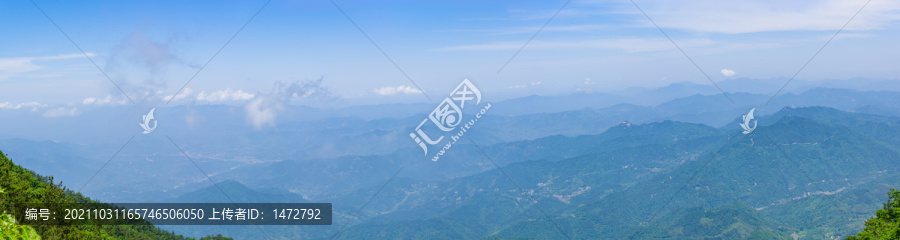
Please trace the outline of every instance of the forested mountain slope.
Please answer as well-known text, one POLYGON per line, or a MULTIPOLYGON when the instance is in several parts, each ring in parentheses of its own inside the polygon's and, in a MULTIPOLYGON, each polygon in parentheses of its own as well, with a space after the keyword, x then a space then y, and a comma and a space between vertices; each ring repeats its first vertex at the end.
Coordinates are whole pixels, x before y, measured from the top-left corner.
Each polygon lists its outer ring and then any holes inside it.
MULTIPOLYGON (((148 223, 141 225, 110 225, 96 226, 88 224, 67 226, 63 225, 45 225, 29 226, 16 224, 13 215, 18 213, 13 211, 13 203, 99 203, 76 192, 66 189, 61 183, 54 183, 53 178, 40 176, 29 170, 16 165, 0 151, 0 222, 0 235, 7 236, 20 236, 25 239, 35 239, 39 238, 48 239, 191 239, 158 228, 148 223)), ((227 239, 220 236, 210 236, 203 239, 227 239)))
POLYGON ((883 193, 900 183, 900 150, 897 137, 900 130, 898 118, 840 111, 828 108, 811 107, 807 108, 786 108, 773 115, 760 117, 759 127, 747 136, 733 126, 716 129, 694 124, 671 122, 617 126, 603 133, 621 135, 619 144, 596 142, 592 144, 615 146, 598 148, 578 156, 514 162, 502 168, 524 192, 526 196, 497 169, 428 186, 399 186, 384 190, 365 212, 378 215, 346 230, 342 237, 373 235, 404 236, 417 229, 436 237, 453 233, 471 237, 563 239, 567 236, 576 239, 668 238, 672 239, 737 238, 781 238, 826 239, 853 234, 862 230, 862 222, 884 202, 883 193), (667 141, 650 140, 645 142, 640 135, 647 132, 669 137, 667 141))

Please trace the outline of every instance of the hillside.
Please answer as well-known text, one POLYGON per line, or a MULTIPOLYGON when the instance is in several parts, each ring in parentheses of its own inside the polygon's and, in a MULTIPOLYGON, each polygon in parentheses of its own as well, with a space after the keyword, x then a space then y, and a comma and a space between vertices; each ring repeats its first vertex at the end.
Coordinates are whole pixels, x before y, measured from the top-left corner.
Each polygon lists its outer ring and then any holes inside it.
MULTIPOLYGON (((61 183, 54 183, 53 178, 40 176, 29 170, 16 165, 0 151, 0 194, 0 234, 7 236, 21 236, 25 239, 33 239, 37 237, 45 239, 191 239, 158 228, 147 222, 141 225, 107 225, 97 226, 88 224, 68 226, 60 225, 48 225, 28 226, 16 224, 13 215, 19 213, 13 211, 13 203, 99 203, 73 191, 66 189, 61 183)), ((202 239, 228 239, 226 238, 209 236, 202 239)))
POLYGON ((767 239, 791 239, 779 222, 761 214, 746 205, 739 202, 731 203, 714 209, 705 209, 700 207, 681 209, 661 219, 655 224, 632 235, 632 239, 756 239, 760 240, 767 239))
POLYGON ((271 193, 259 191, 248 187, 234 180, 224 181, 216 184, 219 187, 211 186, 173 198, 164 201, 162 202, 183 203, 222 203, 232 201, 236 203, 299 203, 306 202, 301 196, 290 193, 271 193), (228 198, 222 192, 224 191, 228 198))
MULTIPOLYGON (((159 202, 178 203, 226 203, 232 201, 236 203, 300 203, 309 202, 297 194, 289 193, 270 192, 266 189, 256 189, 248 187, 237 181, 227 180, 217 183, 217 186, 209 186, 172 198, 164 199, 159 202), (228 196, 223 195, 223 190, 228 196)), ((280 225, 270 226, 231 225, 171 225, 159 227, 168 230, 188 236, 205 236, 215 234, 223 234, 238 239, 308 239, 325 233, 320 231, 322 226, 304 226, 280 225)))
POLYGON ((575 239, 668 238, 768 239, 801 236, 805 239, 825 239, 852 234, 861 230, 863 220, 884 201, 877 193, 896 186, 900 179, 900 154, 895 133, 900 132, 897 118, 846 112, 821 107, 785 108, 773 115, 760 117, 760 128, 746 136, 730 125, 711 132, 687 123, 667 122, 615 127, 600 135, 617 135, 615 144, 600 142, 574 144, 602 146, 592 151, 572 157, 554 157, 511 163, 503 169, 535 201, 540 210, 496 169, 427 186, 412 185, 389 187, 364 212, 370 219, 347 229, 340 238, 369 235, 399 236, 411 233, 412 226, 419 226, 434 236, 465 232, 469 236, 508 238, 565 238, 564 234, 575 239), (430 222, 454 227, 444 231, 438 228, 428 228, 430 222), (667 141, 654 141, 649 136, 666 136, 667 141), (546 212, 553 221, 549 221, 540 211, 546 212), (553 225, 557 223, 564 232, 557 230, 553 225))
MULTIPOLYGON (((349 224, 335 239, 352 239, 369 236, 430 238, 561 239, 643 239, 647 238, 692 239, 771 239, 775 238, 826 239, 846 236, 862 230, 863 222, 884 200, 881 193, 900 184, 900 118, 845 111, 822 107, 787 107, 768 115, 758 115, 759 128, 745 136, 734 122, 719 128, 697 123, 666 121, 643 123, 622 122, 598 134, 574 136, 556 135, 527 140, 486 144, 477 133, 470 136, 480 147, 462 143, 438 162, 421 161, 421 150, 410 147, 385 155, 341 156, 313 161, 260 161, 217 176, 221 188, 236 201, 271 202, 329 202, 335 204, 335 225, 318 227, 276 226, 163 226, 167 230, 194 237, 218 233, 245 239, 275 237, 330 238, 348 221, 349 224), (381 185, 401 168, 402 172, 380 190, 381 185)), ((198 187, 154 200, 168 202, 227 202, 219 189, 210 185, 198 187)), ((546 122, 522 118, 526 125, 553 125, 546 122)), ((130 157, 152 165, 146 157, 131 153, 130 157)), ((42 154, 20 155, 39 160, 42 154)), ((197 156, 202 166, 210 157, 197 156)), ((562 113, 579 119, 591 117, 562 113)))
POLYGON ((885 203, 883 208, 876 211, 875 216, 865 222, 865 229, 854 236, 849 236, 847 240, 853 240, 896 239, 900 238, 900 191, 891 188, 888 194, 890 200, 885 203))

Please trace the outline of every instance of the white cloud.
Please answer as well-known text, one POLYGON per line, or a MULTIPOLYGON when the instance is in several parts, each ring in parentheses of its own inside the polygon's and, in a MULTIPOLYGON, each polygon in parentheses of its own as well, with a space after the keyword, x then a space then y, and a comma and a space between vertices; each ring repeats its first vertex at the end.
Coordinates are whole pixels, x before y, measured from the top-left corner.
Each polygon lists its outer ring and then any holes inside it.
MULTIPOLYGON (((0 58, 0 80, 6 79, 20 74, 44 69, 44 67, 35 63, 36 60, 56 60, 76 58, 84 57, 86 54, 61 54, 56 56, 34 57, 24 57, 4 58, 0 58)), ((96 56, 96 54, 87 52, 86 55, 91 57, 96 56)))
POLYGON ((233 91, 230 87, 224 90, 207 93, 204 90, 197 94, 196 98, 198 101, 213 102, 219 102, 239 100, 248 100, 254 98, 256 94, 247 93, 240 89, 233 91))
POLYGON ((335 101, 340 98, 333 95, 329 89, 322 86, 322 79, 314 81, 295 82, 288 84, 279 81, 275 82, 273 90, 270 94, 265 95, 261 94, 256 95, 245 107, 247 122, 252 125, 255 129, 259 129, 266 125, 275 126, 275 121, 278 114, 294 99, 302 99, 319 101, 324 102, 335 101))
POLYGON ((528 84, 518 85, 510 87, 508 88, 515 89, 519 89, 531 87, 534 87, 542 84, 542 81, 536 81, 528 84))
POLYGON ((95 98, 91 97, 85 98, 82 102, 82 104, 89 105, 93 104, 96 105, 109 105, 114 104, 123 105, 128 103, 127 99, 123 97, 114 98, 110 95, 108 95, 104 98, 95 98))
POLYGON ((733 70, 729 69, 723 69, 720 71, 723 76, 727 77, 731 77, 735 75, 737 73, 733 70))
POLYGON ((59 107, 59 108, 52 109, 47 111, 42 115, 45 117, 50 117, 50 118, 54 117, 71 116, 75 116, 80 114, 80 111, 76 108, 78 107, 67 108, 63 107, 59 107))
POLYGON ((0 109, 15 110, 23 108, 27 108, 32 107, 31 111, 37 111, 38 108, 46 107, 47 105, 46 104, 42 104, 38 102, 32 102, 34 101, 30 102, 26 102, 17 104, 12 104, 9 102, 4 102, 0 103, 0 109))
POLYGON ((169 95, 164 97, 162 101, 169 101, 170 99, 174 101, 188 99, 192 99, 200 102, 217 103, 229 101, 249 100, 255 97, 257 95, 246 92, 242 89, 234 90, 227 88, 223 90, 209 92, 205 91, 201 91, 195 94, 194 90, 190 88, 185 88, 180 93, 175 96, 169 95))
POLYGON ((373 92, 379 95, 388 96, 398 94, 402 94, 406 95, 411 94, 418 94, 422 93, 422 91, 413 87, 404 85, 400 86, 394 87, 385 87, 374 89, 373 92))
POLYGON ((245 106, 245 111, 247 115, 247 121, 253 126, 258 129, 266 125, 273 126, 275 125, 276 111, 282 111, 283 106, 279 104, 273 103, 271 99, 265 98, 260 97, 253 100, 245 106))
MULTIPOLYGON (((175 96, 174 95, 174 100, 181 100, 186 98, 192 94, 193 92, 194 91, 190 88, 184 88, 182 91, 175 96)), ((167 102, 171 100, 172 100, 173 96, 171 95, 167 95, 169 96, 165 96, 163 100, 167 102)))
MULTIPOLYGON (((220 103, 230 101, 250 100, 257 95, 248 93, 241 89, 235 90, 228 88, 224 90, 208 92, 204 91, 197 92, 190 88, 184 88, 173 100, 187 100, 210 103, 220 103)), ((129 103, 127 99, 123 96, 117 97, 113 97, 113 95, 108 95, 105 97, 88 97, 83 99, 81 103, 85 105, 124 105, 129 103)), ((173 98, 173 95, 163 96, 161 90, 157 90, 151 94, 144 94, 152 100, 157 100, 168 101, 173 98)), ((32 106, 27 103, 15 105, 7 103, 0 103, 0 109, 17 109, 24 106, 32 106)), ((35 105, 40 107, 44 107, 47 105, 35 105)))

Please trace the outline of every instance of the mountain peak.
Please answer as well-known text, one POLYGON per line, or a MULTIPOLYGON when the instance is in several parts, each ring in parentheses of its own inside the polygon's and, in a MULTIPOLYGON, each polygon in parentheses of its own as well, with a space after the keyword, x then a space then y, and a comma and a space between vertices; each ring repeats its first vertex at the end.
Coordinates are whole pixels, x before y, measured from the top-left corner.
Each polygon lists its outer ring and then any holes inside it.
POLYGON ((267 202, 306 202, 301 196, 291 193, 270 193, 257 190, 244 185, 238 181, 234 180, 227 180, 217 184, 217 186, 208 186, 192 192, 187 193, 175 198, 167 200, 170 202, 222 202, 226 201, 243 202, 258 202, 262 203, 267 202))

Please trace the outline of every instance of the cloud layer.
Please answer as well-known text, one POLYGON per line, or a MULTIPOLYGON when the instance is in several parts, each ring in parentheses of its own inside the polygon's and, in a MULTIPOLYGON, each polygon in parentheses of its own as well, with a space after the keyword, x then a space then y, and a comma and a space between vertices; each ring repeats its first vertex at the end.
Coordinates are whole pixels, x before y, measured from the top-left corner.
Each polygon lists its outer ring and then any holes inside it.
POLYGON ((373 92, 379 95, 386 96, 401 94, 405 95, 412 94, 421 94, 422 92, 420 90, 410 86, 406 85, 400 85, 402 86, 392 87, 385 87, 373 89, 373 92))
POLYGON ((178 95, 174 96, 170 95, 163 97, 163 101, 169 101, 171 98, 173 101, 186 100, 204 103, 220 103, 234 101, 248 100, 254 98, 257 94, 248 93, 241 89, 234 90, 231 88, 227 88, 223 90, 209 92, 201 91, 197 93, 191 88, 185 88, 178 95))
POLYGON ((35 102, 26 102, 17 104, 13 104, 9 102, 4 102, 0 103, 0 109, 13 110, 24 108, 32 108, 31 111, 37 111, 38 108, 46 107, 48 105, 35 102))
MULTIPOLYGON (((45 69, 45 66, 35 63, 35 61, 50 60, 57 60, 77 58, 85 57, 85 54, 62 54, 54 56, 32 57, 0 58, 0 80, 2 80, 17 76, 26 73, 45 69)), ((96 54, 88 52, 86 55, 91 57, 96 56, 96 54)))
POLYGON ((328 102, 335 101, 339 98, 332 93, 328 88, 322 86, 322 79, 314 81, 293 82, 289 84, 279 81, 274 83, 273 91, 267 95, 258 94, 248 103, 244 107, 248 124, 252 125, 254 128, 259 129, 265 126, 275 126, 275 121, 278 114, 285 110, 285 107, 293 100, 302 100, 322 102, 328 102))

